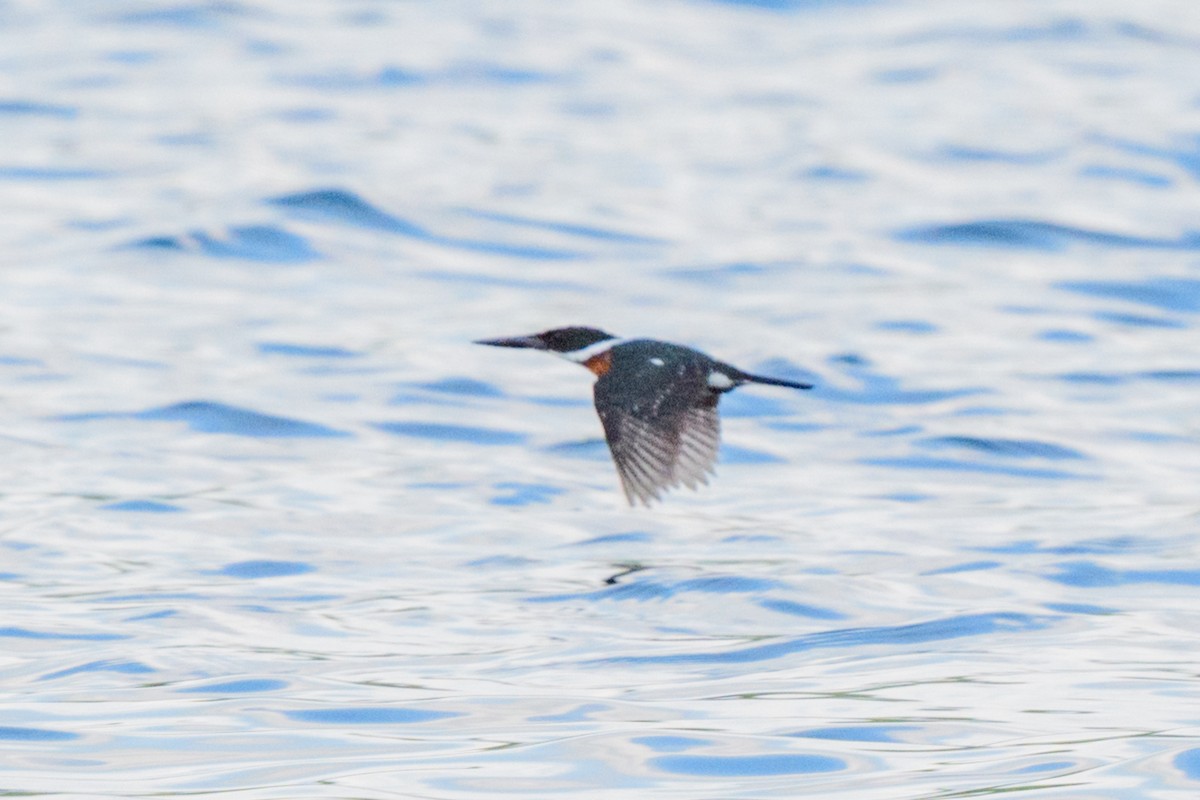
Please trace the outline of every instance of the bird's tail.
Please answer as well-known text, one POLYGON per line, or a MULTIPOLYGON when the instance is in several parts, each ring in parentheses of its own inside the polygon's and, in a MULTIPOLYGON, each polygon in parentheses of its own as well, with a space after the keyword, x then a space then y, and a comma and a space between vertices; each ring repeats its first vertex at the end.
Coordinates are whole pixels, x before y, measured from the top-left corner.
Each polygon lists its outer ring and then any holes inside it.
POLYGON ((786 380, 782 379, 755 375, 743 372, 738 377, 739 381, 786 387, 804 390, 812 389, 814 384, 786 380))

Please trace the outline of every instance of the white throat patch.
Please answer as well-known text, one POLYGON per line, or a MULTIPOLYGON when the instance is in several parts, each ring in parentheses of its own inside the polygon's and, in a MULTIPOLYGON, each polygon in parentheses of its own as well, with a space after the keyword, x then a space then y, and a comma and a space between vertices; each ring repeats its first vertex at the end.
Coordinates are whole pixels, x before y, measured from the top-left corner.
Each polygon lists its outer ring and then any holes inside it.
POLYGON ((555 353, 559 356, 575 363, 581 364, 617 345, 630 340, 622 338, 613 338, 599 341, 578 350, 564 353, 555 353))
POLYGON ((726 390, 731 388, 737 384, 730 376, 720 371, 715 370, 707 376, 707 383, 710 388, 717 390, 726 390))

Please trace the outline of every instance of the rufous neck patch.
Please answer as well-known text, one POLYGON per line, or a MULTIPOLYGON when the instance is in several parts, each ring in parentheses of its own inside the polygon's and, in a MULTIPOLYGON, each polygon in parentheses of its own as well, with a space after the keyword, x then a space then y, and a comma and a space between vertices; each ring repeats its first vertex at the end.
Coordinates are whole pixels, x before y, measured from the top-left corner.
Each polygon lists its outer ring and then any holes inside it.
POLYGON ((610 349, 589 358, 581 363, 599 377, 604 375, 609 372, 612 366, 612 351, 610 349))

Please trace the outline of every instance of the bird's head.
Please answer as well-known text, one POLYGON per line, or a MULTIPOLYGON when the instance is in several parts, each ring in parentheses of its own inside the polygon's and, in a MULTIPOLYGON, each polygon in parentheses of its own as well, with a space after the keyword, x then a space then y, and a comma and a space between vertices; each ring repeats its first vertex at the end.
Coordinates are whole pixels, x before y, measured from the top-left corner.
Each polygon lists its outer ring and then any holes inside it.
POLYGON ((581 356, 595 354, 598 350, 597 346, 605 342, 614 341, 618 338, 597 328, 583 327, 564 327, 528 335, 480 340, 474 343, 499 347, 524 348, 548 351, 577 362, 581 362, 581 356))

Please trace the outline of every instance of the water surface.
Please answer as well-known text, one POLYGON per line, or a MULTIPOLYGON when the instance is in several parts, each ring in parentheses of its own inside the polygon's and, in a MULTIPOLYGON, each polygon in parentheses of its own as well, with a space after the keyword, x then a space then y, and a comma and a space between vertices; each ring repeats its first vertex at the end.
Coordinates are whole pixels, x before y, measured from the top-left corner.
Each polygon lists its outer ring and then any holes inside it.
POLYGON ((1184 798, 1200 786, 1197 505, 1200 119, 1193 76, 1200 67, 1200 19, 1188 3, 925 2, 283 3, 0 5, 0 50, 10 80, 0 95, 0 342, 4 684, 0 785, 7 793, 71 797, 879 797, 1184 798), (703 493, 676 493, 651 511, 625 508, 594 414, 586 371, 536 354, 475 347, 469 341, 575 322, 690 344, 752 371, 816 382, 812 393, 753 386, 726 397, 720 475, 703 493))

